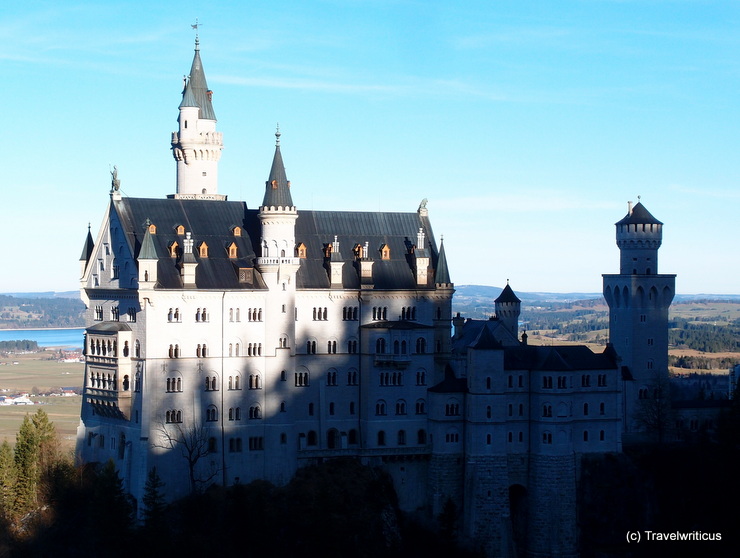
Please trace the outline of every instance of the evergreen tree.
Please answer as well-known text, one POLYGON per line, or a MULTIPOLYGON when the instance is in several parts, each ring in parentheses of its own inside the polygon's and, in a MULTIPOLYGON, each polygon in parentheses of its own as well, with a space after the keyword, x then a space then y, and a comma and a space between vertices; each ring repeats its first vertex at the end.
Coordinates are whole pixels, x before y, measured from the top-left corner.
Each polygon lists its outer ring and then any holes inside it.
POLYGON ((0 519, 6 520, 10 520, 14 506, 16 474, 13 450, 8 442, 4 441, 0 447, 0 519))
POLYGON ((162 488, 166 485, 159 476, 155 467, 149 471, 142 501, 143 505, 143 510, 142 510, 145 527, 155 531, 161 526, 166 506, 162 488))
POLYGON ((23 420, 21 427, 16 437, 16 442, 14 454, 14 459, 17 477, 14 507, 14 511, 20 515, 25 514, 36 506, 37 502, 38 488, 40 476, 39 461, 39 447, 37 431, 27 414, 23 420))

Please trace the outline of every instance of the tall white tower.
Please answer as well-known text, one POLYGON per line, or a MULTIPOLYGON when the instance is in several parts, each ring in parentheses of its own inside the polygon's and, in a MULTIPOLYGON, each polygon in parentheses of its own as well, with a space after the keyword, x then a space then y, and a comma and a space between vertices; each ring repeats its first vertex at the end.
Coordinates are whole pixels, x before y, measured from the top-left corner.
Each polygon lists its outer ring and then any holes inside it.
POLYGON ((218 163, 223 148, 222 133, 216 131, 216 118, 212 104, 212 91, 208 88, 200 56, 199 41, 196 35, 194 57, 190 73, 185 79, 182 101, 179 106, 179 130, 172 133, 172 152, 177 164, 176 193, 173 197, 185 199, 227 199, 218 193, 218 163))
POLYGON ((624 386, 624 425, 626 438, 650 427, 644 415, 656 413, 667 400, 668 360, 668 310, 675 293, 675 274, 658 274, 658 251, 662 242, 662 223, 653 217, 639 201, 634 207, 629 206, 627 215, 616 224, 616 238, 620 253, 620 274, 603 275, 603 293, 610 310, 609 333, 610 343, 619 355, 624 386))

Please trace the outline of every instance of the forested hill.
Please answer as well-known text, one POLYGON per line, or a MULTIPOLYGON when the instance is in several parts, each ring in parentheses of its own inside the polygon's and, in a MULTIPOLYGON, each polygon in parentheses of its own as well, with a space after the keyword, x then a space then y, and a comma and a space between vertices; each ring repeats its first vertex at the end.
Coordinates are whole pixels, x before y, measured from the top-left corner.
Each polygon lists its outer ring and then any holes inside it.
POLYGON ((0 329, 33 328, 55 328, 84 327, 84 305, 78 298, 52 296, 24 295, 17 296, 5 295, 0 295, 0 329))

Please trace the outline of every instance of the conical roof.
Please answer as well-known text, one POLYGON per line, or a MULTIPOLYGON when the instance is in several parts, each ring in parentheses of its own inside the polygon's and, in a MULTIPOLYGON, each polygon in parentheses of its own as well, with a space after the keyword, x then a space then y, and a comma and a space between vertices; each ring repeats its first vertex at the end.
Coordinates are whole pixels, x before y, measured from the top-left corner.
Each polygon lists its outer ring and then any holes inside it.
POLYGON ((91 234, 90 225, 88 225, 88 232, 83 249, 81 254, 80 261, 85 261, 85 262, 89 261, 90 257, 92 254, 94 247, 94 241, 91 234))
POLYGON ((439 256, 438 257, 437 267, 435 271, 435 283, 440 284, 447 284, 451 283, 444 247, 443 238, 440 242, 439 256))
POLYGON ((520 303, 521 301, 515 294, 513 290, 507 282, 507 284, 500 294, 498 298, 495 299, 494 303, 520 303))
POLYGON ((264 207, 293 207, 293 203, 290 191, 290 185, 287 179, 284 165, 280 149, 280 132, 277 130, 275 152, 269 177, 266 183, 265 193, 262 205, 264 207))
POLYGON ((616 223, 616 225, 635 224, 655 224, 662 225, 663 223, 656 219, 645 207, 641 202, 638 202, 623 219, 616 223))
POLYGON ((138 257, 139 260, 157 260, 158 258, 155 245, 153 241, 151 233, 149 228, 147 225, 145 232, 142 242, 138 257))
POLYGON ((180 107, 196 107, 200 108, 199 119, 216 120, 211 100, 212 92, 208 88, 199 52, 199 43, 196 37, 194 60, 191 67, 190 74, 183 92, 183 98, 180 107))

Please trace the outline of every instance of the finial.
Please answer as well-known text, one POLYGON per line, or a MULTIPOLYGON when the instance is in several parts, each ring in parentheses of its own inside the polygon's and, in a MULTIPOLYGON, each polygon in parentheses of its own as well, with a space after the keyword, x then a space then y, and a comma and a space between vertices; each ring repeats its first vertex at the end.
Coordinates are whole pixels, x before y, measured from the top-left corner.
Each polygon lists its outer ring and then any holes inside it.
POLYGON ((199 23, 197 18, 196 17, 196 22, 195 24, 191 24, 191 28, 195 30, 196 31, 195 44, 195 50, 198 51, 199 49, 199 42, 198 29, 202 24, 199 23))
POLYGON ((277 123, 276 128, 276 134, 275 132, 276 140, 276 147, 279 147, 280 143, 280 137, 281 135, 279 127, 279 123, 277 123))

